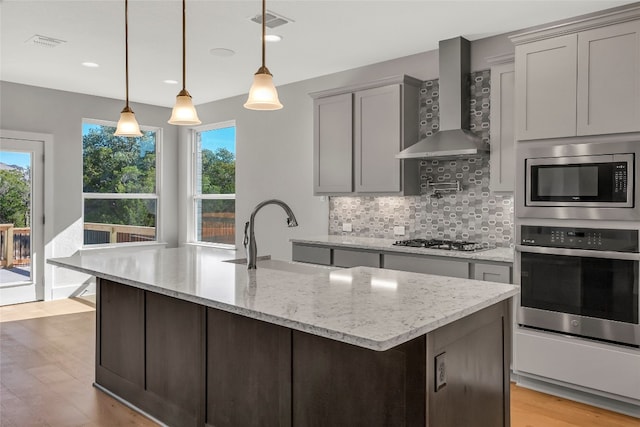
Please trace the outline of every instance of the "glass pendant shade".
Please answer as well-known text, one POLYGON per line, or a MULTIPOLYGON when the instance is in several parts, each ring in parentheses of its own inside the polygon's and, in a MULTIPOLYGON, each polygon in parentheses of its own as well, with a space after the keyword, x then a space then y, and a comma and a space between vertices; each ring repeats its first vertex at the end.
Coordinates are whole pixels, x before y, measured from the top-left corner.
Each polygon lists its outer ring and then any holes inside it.
POLYGON ((114 134, 117 136, 130 137, 138 137, 143 135, 140 129, 134 113, 129 107, 125 107, 122 111, 117 126, 116 130, 114 134))
POLYGON ((202 124, 198 117, 197 112, 193 104, 191 95, 186 90, 182 90, 176 97, 176 102, 173 108, 171 117, 168 121, 169 124, 178 125, 195 125, 202 124))
POLYGON ((244 107, 248 109, 257 110, 275 110, 282 109, 283 107, 279 100, 277 91, 274 85, 272 76, 268 71, 264 72, 261 68, 254 76, 254 80, 249 92, 249 95, 244 107))

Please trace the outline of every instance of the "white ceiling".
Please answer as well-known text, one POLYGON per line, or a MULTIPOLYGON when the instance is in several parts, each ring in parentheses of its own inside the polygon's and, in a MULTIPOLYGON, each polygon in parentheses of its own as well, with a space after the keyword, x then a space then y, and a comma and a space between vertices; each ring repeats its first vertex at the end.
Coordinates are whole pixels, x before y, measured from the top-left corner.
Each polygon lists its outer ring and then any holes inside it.
MULTIPOLYGON (((454 0, 372 1, 357 0, 323 1, 304 0, 288 1, 267 0, 267 9, 296 21, 267 32, 284 36, 281 42, 267 44, 267 65, 273 74, 276 86, 417 53, 436 49, 439 40, 460 36, 473 40, 626 4, 631 1, 521 0, 486 1, 480 0, 458 1, 454 0)), ((58 1, 0 0, 0 80, 120 99, 124 99, 124 0, 99 1, 95 0, 58 1), (24 43, 35 34, 61 39, 67 42, 55 48, 44 48, 24 43), (97 62, 101 67, 90 69, 80 65, 85 61, 97 62)), ((260 25, 249 20, 261 11, 261 0, 187 0, 187 87, 196 105, 248 92, 252 77, 260 64, 260 25), (219 47, 235 50, 236 54, 230 57, 215 57, 208 52, 219 47)), ((129 0, 130 101, 171 107, 181 86, 162 83, 166 79, 181 80, 181 0, 129 0)))

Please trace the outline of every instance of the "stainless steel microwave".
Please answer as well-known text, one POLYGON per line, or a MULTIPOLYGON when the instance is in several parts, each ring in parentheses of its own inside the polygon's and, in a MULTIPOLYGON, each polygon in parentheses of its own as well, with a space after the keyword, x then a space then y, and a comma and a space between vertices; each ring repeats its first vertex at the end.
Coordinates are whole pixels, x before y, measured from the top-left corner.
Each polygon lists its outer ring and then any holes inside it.
POLYGON ((516 213, 518 217, 632 220, 640 220, 640 210, 638 204, 638 189, 635 184, 640 156, 640 141, 595 143, 546 145, 542 144, 531 145, 520 143, 517 168, 517 195, 516 213))
POLYGON ((526 206, 563 206, 617 208, 628 208, 634 205, 633 189, 634 185, 634 154, 630 153, 619 154, 576 156, 526 159, 526 206))

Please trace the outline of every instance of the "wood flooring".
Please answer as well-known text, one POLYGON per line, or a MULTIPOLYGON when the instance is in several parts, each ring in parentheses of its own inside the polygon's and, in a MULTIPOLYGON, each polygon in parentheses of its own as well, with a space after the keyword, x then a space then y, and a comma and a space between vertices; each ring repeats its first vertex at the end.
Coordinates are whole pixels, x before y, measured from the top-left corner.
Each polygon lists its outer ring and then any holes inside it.
MULTIPOLYGON (((94 368, 95 305, 91 298, 70 299, 0 307, 0 427, 49 426, 53 427, 82 426, 92 427, 139 426, 157 426, 155 423, 93 387, 94 368)), ((608 411, 533 391, 512 384, 511 427, 640 427, 640 420, 608 411)))

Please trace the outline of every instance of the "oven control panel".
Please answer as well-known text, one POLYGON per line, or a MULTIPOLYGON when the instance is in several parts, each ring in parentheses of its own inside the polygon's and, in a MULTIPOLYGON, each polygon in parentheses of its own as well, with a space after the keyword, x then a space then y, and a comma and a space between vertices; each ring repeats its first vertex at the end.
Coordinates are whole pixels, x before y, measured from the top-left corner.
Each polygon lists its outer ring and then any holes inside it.
POLYGON ((555 247, 561 248, 586 249, 605 251, 630 252, 638 253, 638 230, 608 229, 561 227, 537 226, 521 225, 521 244, 528 246, 555 247))

